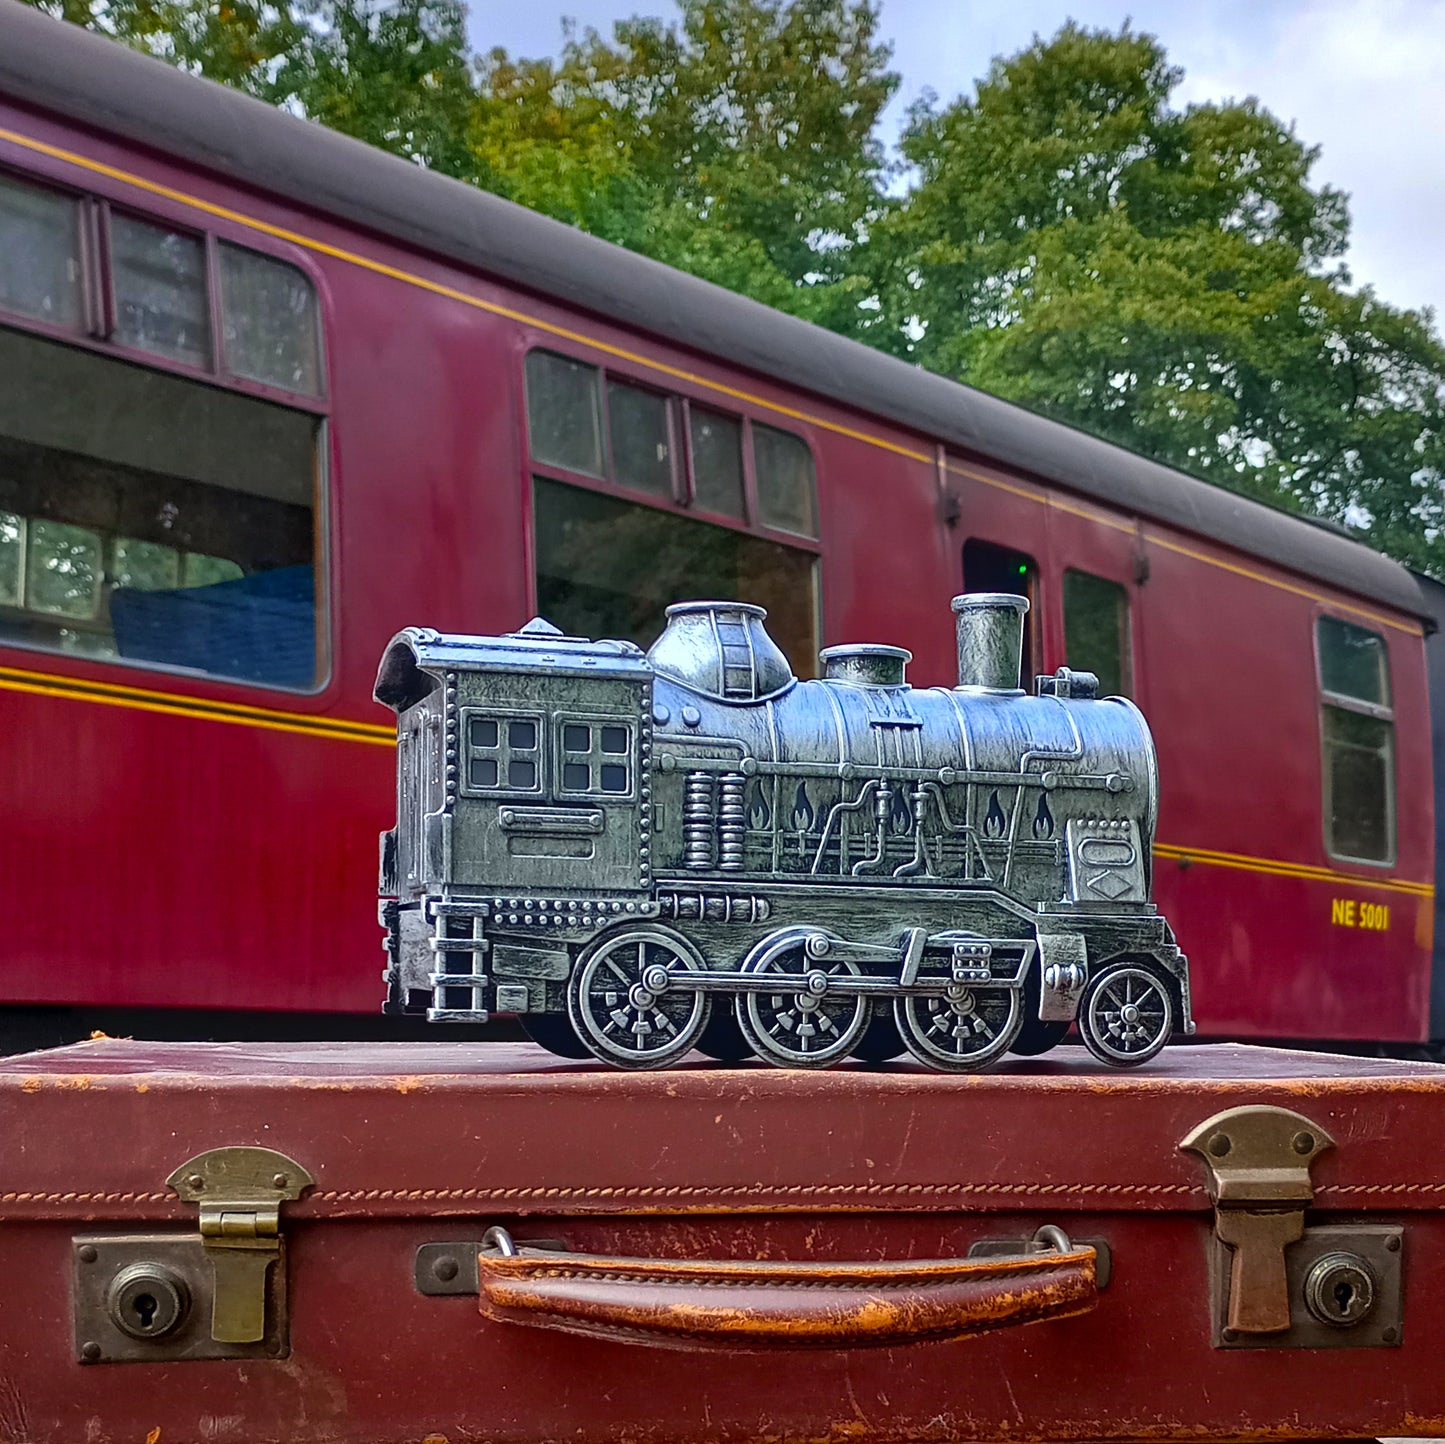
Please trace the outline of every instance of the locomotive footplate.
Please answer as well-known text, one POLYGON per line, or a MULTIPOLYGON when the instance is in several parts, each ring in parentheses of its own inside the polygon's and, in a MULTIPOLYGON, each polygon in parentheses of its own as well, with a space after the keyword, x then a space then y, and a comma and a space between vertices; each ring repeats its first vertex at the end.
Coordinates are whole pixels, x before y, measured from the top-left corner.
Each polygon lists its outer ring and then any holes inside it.
POLYGON ((1019 988, 1036 952, 1036 943, 1026 940, 960 939, 944 934, 928 938, 921 928, 910 929, 900 947, 851 942, 819 931, 795 933, 788 929, 758 945, 737 970, 658 969, 646 986, 657 992, 671 989, 733 994, 789 991, 818 995, 903 997, 947 996, 961 985, 1019 988), (764 970, 762 965, 778 957, 793 957, 801 953, 803 962, 825 965, 843 961, 858 965, 893 965, 898 971, 889 974, 827 971, 820 965, 797 971, 764 970))

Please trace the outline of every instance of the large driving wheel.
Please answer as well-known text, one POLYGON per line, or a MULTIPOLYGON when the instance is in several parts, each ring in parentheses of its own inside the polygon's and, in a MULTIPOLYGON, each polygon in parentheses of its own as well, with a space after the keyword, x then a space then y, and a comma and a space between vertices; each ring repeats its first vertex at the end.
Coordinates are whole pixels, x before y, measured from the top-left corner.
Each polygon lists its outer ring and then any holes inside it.
POLYGON ((1025 974, 1021 1004, 1023 1015, 1021 1029, 1008 1051, 1019 1056, 1039 1056, 1061 1043, 1072 1025, 1066 1021, 1043 1021, 1038 1017, 1042 986, 1038 963, 1036 959, 1025 974))
POLYGON ((568 1012, 575 1033, 594 1056, 614 1066, 629 1069, 651 1069, 667 1066, 691 1050, 706 1024, 710 1008, 707 995, 673 981, 674 973, 705 968, 702 959, 685 939, 661 927, 637 926, 603 937, 591 945, 578 960, 568 987, 568 1012))
POLYGON ((852 1051, 852 1056, 861 1062, 870 1063, 883 1063, 896 1058, 905 1051, 904 1043, 896 1022, 891 1006, 880 1000, 874 1004, 870 1019, 852 1051))
POLYGON ((518 1020, 522 1030, 529 1040, 559 1057, 580 1060, 593 1056, 592 1052, 577 1034, 567 1016, 555 1013, 543 1014, 522 1014, 518 1020))
POLYGON ((738 999, 737 1017, 743 1033, 758 1056, 775 1065, 785 1067, 824 1067, 847 1056, 864 1032, 869 1016, 868 998, 858 994, 841 994, 830 989, 830 983, 839 978, 859 976, 861 969, 852 960, 809 957, 802 936, 795 939, 781 939, 759 951, 744 964, 743 972, 765 979, 771 973, 806 979, 775 991, 748 992, 738 999))
POLYGON ((695 1045, 696 1049, 707 1057, 723 1062, 737 1062, 750 1058, 753 1051, 749 1042, 742 1032, 735 1014, 730 1008, 715 1007, 711 1014, 695 1045))
POLYGON ((985 1067, 1008 1050, 1020 1031, 1023 1019, 1020 991, 1015 988, 954 983, 943 994, 904 996, 895 1002, 895 1017, 907 1051, 930 1067, 948 1071, 972 1071, 985 1067))
POLYGON ((1173 1025, 1173 1005, 1169 990, 1162 978, 1140 964, 1126 963, 1107 967, 1090 982, 1083 997, 1078 1023, 1085 1045, 1093 1055, 1109 1065, 1120 1067, 1136 1066, 1155 1056, 1168 1041, 1173 1025))

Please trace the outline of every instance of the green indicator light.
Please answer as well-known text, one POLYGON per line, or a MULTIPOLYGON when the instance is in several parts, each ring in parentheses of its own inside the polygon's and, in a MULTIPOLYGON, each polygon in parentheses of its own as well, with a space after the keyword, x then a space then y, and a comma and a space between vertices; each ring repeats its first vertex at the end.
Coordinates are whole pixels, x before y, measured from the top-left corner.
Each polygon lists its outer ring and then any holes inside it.
POLYGON ((1020 564, 1018 567, 1018 571, 1019 575, 1026 575, 1028 570, 1027 564, 1020 564))

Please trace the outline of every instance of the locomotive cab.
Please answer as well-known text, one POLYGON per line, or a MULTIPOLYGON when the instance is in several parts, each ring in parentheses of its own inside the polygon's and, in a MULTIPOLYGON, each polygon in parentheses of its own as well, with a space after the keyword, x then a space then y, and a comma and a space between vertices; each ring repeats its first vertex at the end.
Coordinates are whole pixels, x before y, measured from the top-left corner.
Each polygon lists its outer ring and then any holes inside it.
MULTIPOLYGON (((648 787, 643 764, 649 749, 651 674, 639 649, 630 643, 568 638, 540 618, 518 632, 497 638, 457 637, 408 628, 390 642, 379 673, 375 696, 397 712, 398 778, 397 827, 382 836, 381 894, 383 919, 392 937, 392 1008, 412 1012, 424 998, 430 1013, 485 1018, 484 982, 472 963, 490 950, 481 925, 566 928, 579 926, 579 914, 644 894, 651 883, 648 787)), ((532 972, 555 972, 555 949, 531 948, 537 954, 532 972)), ((531 997, 524 982, 512 988, 525 1012, 531 997)), ((513 957, 523 978, 529 960, 513 957)))

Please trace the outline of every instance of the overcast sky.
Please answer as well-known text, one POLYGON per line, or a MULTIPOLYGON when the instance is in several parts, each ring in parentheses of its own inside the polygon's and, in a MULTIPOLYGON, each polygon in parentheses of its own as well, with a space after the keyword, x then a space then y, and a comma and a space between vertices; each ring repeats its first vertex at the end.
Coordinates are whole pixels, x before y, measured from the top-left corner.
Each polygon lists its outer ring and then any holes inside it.
MULTIPOLYGON (((1354 239, 1348 260, 1356 284, 1369 284, 1396 306, 1433 307, 1440 330, 1445 304, 1445 0, 1054 0, 883 0, 881 32, 894 46, 893 68, 903 77, 898 96, 886 117, 891 140, 907 103, 928 86, 947 99, 969 90, 994 56, 1024 48, 1035 34, 1050 35, 1069 17, 1091 27, 1117 28, 1126 17, 1161 40, 1172 62, 1186 72, 1176 103, 1257 96, 1272 112, 1295 123, 1300 139, 1322 150, 1312 177, 1349 193, 1354 239)), ((609 34, 613 20, 636 13, 676 16, 668 0, 471 0, 471 37, 478 50, 500 45, 515 55, 538 56, 558 52, 564 15, 609 34)))

